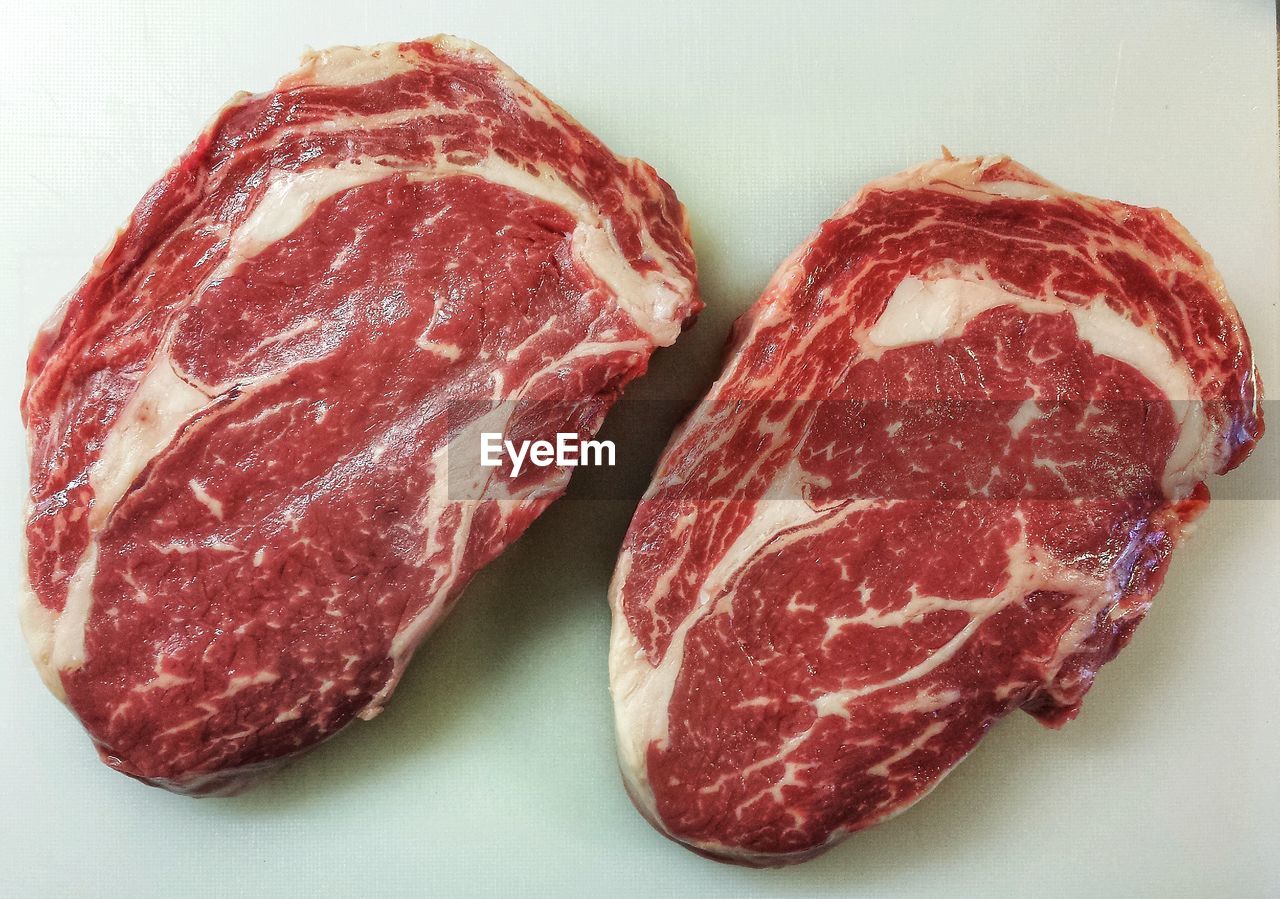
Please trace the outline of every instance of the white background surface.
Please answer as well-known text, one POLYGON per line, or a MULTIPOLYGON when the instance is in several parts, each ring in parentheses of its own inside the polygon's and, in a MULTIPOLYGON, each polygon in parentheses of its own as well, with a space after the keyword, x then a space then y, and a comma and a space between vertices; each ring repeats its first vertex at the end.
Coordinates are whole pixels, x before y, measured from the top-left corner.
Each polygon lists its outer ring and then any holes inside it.
MULTIPOLYGON (((958 153, 1007 152, 1068 188, 1171 209, 1216 257, 1254 339, 1263 378, 1280 388, 1280 225, 1278 221, 1275 10, 1271 1, 1177 2, 764 4, 407 2, 25 3, 5 6, 6 50, 0 57, 0 294, 4 366, 0 366, 0 560, 11 608, 0 611, 1 894, 15 896, 377 895, 832 895, 1255 896, 1280 894, 1280 702, 1280 506, 1275 459, 1254 459, 1229 493, 1271 498, 1221 501, 1209 510, 1130 649, 1103 671, 1077 722, 1054 734, 1020 715, 1003 723, 965 764, 916 809, 799 868, 767 872, 732 869, 698 858, 661 838, 632 810, 615 773, 606 673, 606 581, 631 508, 625 501, 562 501, 474 584, 455 616, 425 647, 384 716, 353 728, 242 798, 195 801, 144 787, 102 767, 76 723, 38 683, 15 624, 18 519, 25 477, 17 404, 28 340, 149 185, 235 89, 263 90, 293 66, 301 49, 453 32, 487 45, 619 151, 649 159, 690 207, 708 312, 615 412, 608 433, 657 445, 667 429, 645 398, 695 396, 711 378, 730 320, 751 302, 777 263, 864 181, 935 156, 942 142, 958 153)), ((615 473, 637 491, 647 471, 615 473)))

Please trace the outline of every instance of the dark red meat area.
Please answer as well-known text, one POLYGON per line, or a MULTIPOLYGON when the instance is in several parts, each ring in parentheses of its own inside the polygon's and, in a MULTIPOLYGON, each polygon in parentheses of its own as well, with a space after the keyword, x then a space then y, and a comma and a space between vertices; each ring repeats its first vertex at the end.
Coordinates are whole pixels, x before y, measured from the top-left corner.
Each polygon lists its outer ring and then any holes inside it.
MULTIPOLYGON (((386 684, 392 670, 388 650, 396 630, 440 594, 443 581, 455 573, 451 560, 460 507, 428 507, 433 455, 476 411, 490 408, 495 376, 508 386, 559 397, 560 419, 539 416, 545 436, 603 410, 620 384, 643 368, 632 353, 617 353, 558 368, 553 361, 581 342, 639 335, 599 283, 569 257, 572 218, 553 206, 473 177, 452 177, 423 183, 394 178, 349 190, 325 201, 302 226, 213 285, 177 320, 171 355, 181 375, 220 395, 147 470, 115 510, 103 532, 83 668, 62 675, 69 699, 113 765, 129 773, 154 779, 238 767, 303 749, 341 728, 386 684), (507 355, 553 316, 561 323, 523 351, 507 355), (222 503, 220 516, 199 500, 191 482, 222 503), (455 360, 431 350, 441 345, 458 347, 455 360), (165 689, 146 688, 157 675, 169 675, 165 689)), ((490 502, 475 513, 452 592, 523 530, 552 495, 504 519, 490 502)))
MULTIPOLYGON (((1162 575, 1179 514, 1161 499, 1159 481, 1178 434, 1170 405, 1140 373, 1121 362, 1094 355, 1066 315, 1030 314, 1003 307, 975 318, 959 338, 896 349, 852 364, 831 390, 832 397, 896 397, 893 403, 821 402, 793 452, 810 478, 809 500, 829 510, 825 528, 806 527, 798 540, 784 531, 733 576, 712 613, 691 627, 669 712, 670 743, 650 746, 648 769, 660 817, 677 836, 768 853, 812 851, 838 828, 858 829, 920 796, 971 749, 995 720, 1024 704, 1052 724, 1071 716, 1097 668, 1126 641, 1162 575), (1080 619, 1074 591, 1033 589, 963 636, 973 617, 963 608, 937 609, 903 623, 827 625, 830 619, 892 614, 918 595, 965 601, 995 596, 1007 587, 1010 549, 1024 540, 1034 565, 1060 565, 1098 579, 1112 573, 1123 586, 1122 617, 1097 616, 1095 636, 1060 676, 1073 684, 1065 703, 1044 697, 1046 671, 1065 633, 1080 619), (1034 389, 1044 398, 1070 397, 1015 433, 1006 420, 1034 389), (962 645, 945 663, 898 686, 892 684, 958 638, 962 645), (829 693, 864 690, 837 713, 820 716, 813 702, 829 693), (959 698, 932 709, 925 698, 954 692, 959 698), (844 499, 887 499, 859 512, 844 499), (1023 491, 1047 491, 1050 498, 1017 499, 1023 491), (974 498, 992 484, 995 498, 974 498)), ((728 531, 757 504, 724 504, 717 526, 728 531)))

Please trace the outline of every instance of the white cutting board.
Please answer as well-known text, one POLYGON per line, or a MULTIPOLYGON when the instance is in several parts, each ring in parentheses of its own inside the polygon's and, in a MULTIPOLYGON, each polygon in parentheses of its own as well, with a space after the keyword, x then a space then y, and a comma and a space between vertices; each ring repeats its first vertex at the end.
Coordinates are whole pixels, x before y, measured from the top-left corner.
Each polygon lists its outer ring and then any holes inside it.
MULTIPOLYGON (((1 567, 12 578, 0 616, 1 894, 10 896, 455 895, 840 895, 1275 895, 1280 889, 1280 546, 1276 455, 1253 461, 1204 517, 1131 647, 1102 673, 1078 721, 1054 734, 1020 715, 1007 721, 919 807, 802 867, 764 873, 709 863, 662 839, 632 810, 615 774, 606 674, 606 582, 630 511, 626 501, 565 500, 476 581, 453 618, 425 647, 388 710, 375 723, 361 723, 243 798, 195 801, 150 789, 109 771, 31 669, 15 622, 18 521, 26 474, 17 406, 27 342, 149 185, 235 89, 267 89, 305 47, 404 39, 446 30, 486 44, 616 149, 651 161, 690 207, 708 312, 614 413, 609 433, 655 449, 673 414, 648 400, 695 396, 713 373, 730 320, 751 302, 777 263, 863 182, 936 155, 942 143, 957 153, 1006 152, 1069 188, 1172 210, 1215 256, 1252 335, 1264 378, 1280 389, 1280 291, 1275 14, 1272 2, 874 3, 846 4, 623 2, 577 4, 426 2, 85 2, 8 6, 0 86, 0 301, 3 305, 1 567)), ((647 471, 615 471, 620 491, 639 489, 647 471)))

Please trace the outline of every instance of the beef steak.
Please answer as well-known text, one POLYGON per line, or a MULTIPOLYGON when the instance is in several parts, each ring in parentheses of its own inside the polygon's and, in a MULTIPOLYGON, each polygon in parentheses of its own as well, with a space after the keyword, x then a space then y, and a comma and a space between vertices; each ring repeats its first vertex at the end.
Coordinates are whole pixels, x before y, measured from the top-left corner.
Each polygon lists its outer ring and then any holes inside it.
POLYGON ((610 668, 622 772, 637 806, 663 832, 705 854, 750 865, 800 861, 914 804, 974 747, 994 721, 1021 707, 1052 727, 1073 718, 1098 669, 1122 648, 1149 607, 1184 527, 1208 501, 1204 478, 1237 466, 1261 434, 1259 390, 1245 331, 1209 259, 1170 214, 1065 192, 1007 158, 947 158, 868 185, 794 253, 736 327, 724 373, 670 441, 628 532, 610 593, 614 619, 610 668))
POLYGON ((34 344, 22 410, 31 443, 25 632, 42 675, 82 721, 109 766, 176 791, 208 793, 237 789, 261 770, 379 712, 419 643, 445 615, 471 576, 513 541, 567 485, 568 467, 532 469, 512 481, 509 469, 478 468, 478 430, 547 438, 561 431, 592 435, 620 391, 700 308, 683 207, 647 163, 619 157, 482 47, 441 36, 432 40, 320 52, 266 94, 235 97, 155 186, 34 344))

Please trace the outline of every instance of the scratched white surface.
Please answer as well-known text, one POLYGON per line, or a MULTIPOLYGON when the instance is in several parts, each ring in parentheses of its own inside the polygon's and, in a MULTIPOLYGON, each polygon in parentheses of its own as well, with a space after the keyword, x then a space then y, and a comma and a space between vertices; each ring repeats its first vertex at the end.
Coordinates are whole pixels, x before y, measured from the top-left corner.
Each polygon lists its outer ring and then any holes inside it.
MULTIPOLYGON (((12 896, 365 895, 819 895, 1262 896, 1280 891, 1280 745, 1279 505, 1274 462, 1257 461, 1240 496, 1212 507, 1129 650, 1103 672, 1078 721, 1055 735, 1020 716, 1003 723, 962 767, 915 810, 798 869, 743 871, 704 861, 658 837, 633 811, 615 775, 606 684, 606 580, 630 510, 626 501, 564 501, 475 583, 453 620, 427 645, 385 715, 352 729, 256 791, 237 799, 192 801, 140 786, 101 767, 76 723, 45 691, 28 663, 13 615, 24 460, 16 408, 27 341, 147 187, 233 90, 267 88, 307 46, 403 39, 447 30, 485 43, 620 151, 647 157, 676 188, 693 215, 708 313, 610 420, 613 436, 655 446, 672 417, 645 399, 694 396, 710 378, 727 328, 790 249, 864 181, 933 156, 942 142, 958 153, 1006 152, 1068 187, 1173 210, 1215 255, 1251 331, 1265 378, 1280 386, 1280 218, 1278 214, 1275 19, 1273 2, 755 3, 367 3, 28 3, 5 7, 6 49, 0 56, 0 298, 7 323, 3 330, 0 567, 12 580, 0 618, 1 894, 12 896)), ((639 489, 646 471, 616 471, 619 489, 639 489)))

